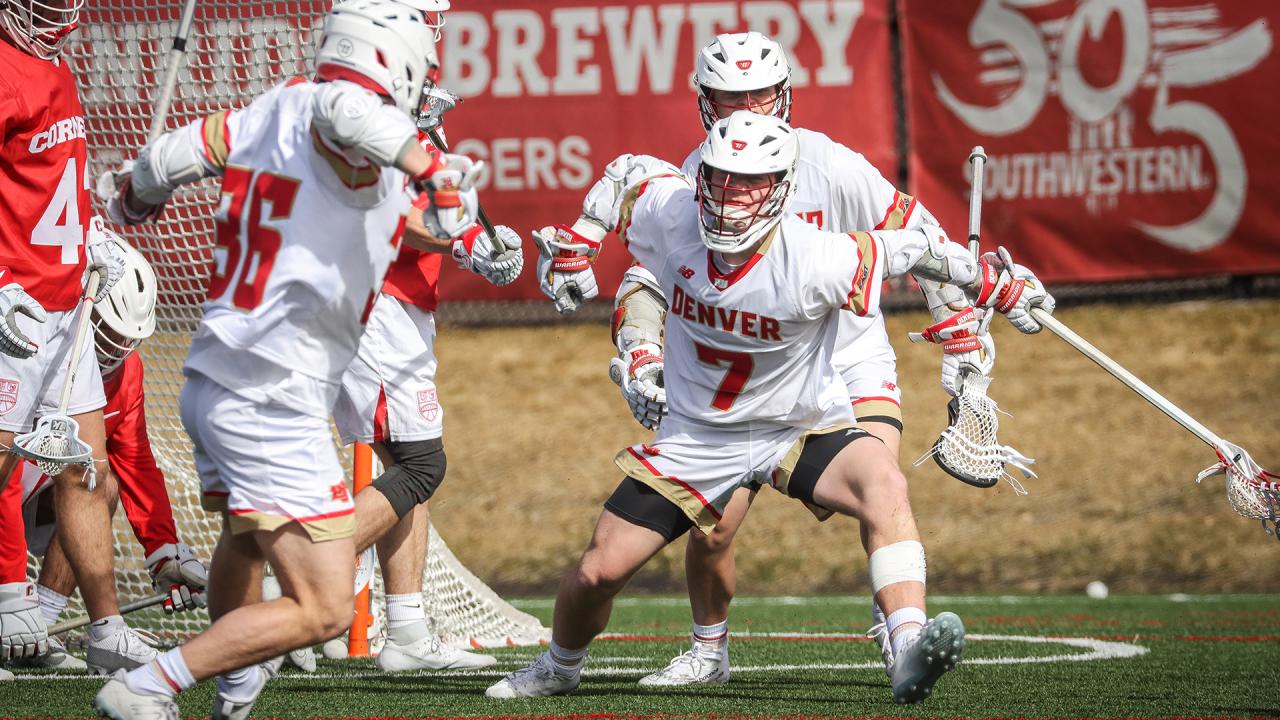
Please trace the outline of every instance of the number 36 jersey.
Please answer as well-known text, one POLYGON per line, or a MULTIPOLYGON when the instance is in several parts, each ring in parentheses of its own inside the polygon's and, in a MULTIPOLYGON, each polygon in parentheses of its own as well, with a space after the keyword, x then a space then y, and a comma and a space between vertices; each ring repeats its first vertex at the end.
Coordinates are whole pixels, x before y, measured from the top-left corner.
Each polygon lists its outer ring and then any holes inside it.
POLYGON ((729 273, 720 272, 699 235, 699 214, 693 189, 683 176, 653 178, 632 188, 630 212, 624 207, 619 232, 633 256, 656 276, 669 305, 665 327, 665 379, 670 415, 682 422, 721 425, 763 421, 809 429, 853 421, 847 390, 831 363, 838 327, 839 307, 864 316, 877 313, 884 266, 882 245, 871 233, 841 234, 824 232, 788 213, 777 230, 745 264, 729 273))
POLYGON ((313 96, 319 85, 295 79, 264 94, 243 110, 219 112, 182 130, 203 146, 205 160, 222 171, 221 199, 215 217, 217 238, 204 314, 189 354, 185 370, 201 373, 233 392, 257 402, 276 402, 310 415, 330 416, 343 373, 355 355, 365 324, 388 267, 396 255, 410 201, 404 174, 392 168, 379 168, 334 146, 312 128, 313 96))

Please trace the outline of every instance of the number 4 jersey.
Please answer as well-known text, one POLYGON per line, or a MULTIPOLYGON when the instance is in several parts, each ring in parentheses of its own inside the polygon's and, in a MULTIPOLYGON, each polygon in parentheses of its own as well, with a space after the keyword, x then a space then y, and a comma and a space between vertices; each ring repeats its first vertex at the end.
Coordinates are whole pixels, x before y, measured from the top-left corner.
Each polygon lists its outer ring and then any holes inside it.
POLYGON ((185 367, 254 402, 275 402, 312 416, 329 417, 344 373, 356 353, 363 329, 388 267, 396 255, 410 199, 405 191, 406 175, 392 168, 380 169, 337 148, 313 129, 312 112, 317 84, 295 80, 272 89, 243 110, 217 113, 183 130, 202 146, 206 161, 222 170, 222 197, 216 214, 217 242, 205 311, 185 367))
POLYGON ((26 289, 47 311, 64 311, 74 308, 81 294, 84 259, 85 226, 91 212, 85 179, 87 151, 83 113, 72 74, 65 61, 56 64, 33 57, 0 40, 0 163, 0 267, 9 267, 15 281, 26 289))

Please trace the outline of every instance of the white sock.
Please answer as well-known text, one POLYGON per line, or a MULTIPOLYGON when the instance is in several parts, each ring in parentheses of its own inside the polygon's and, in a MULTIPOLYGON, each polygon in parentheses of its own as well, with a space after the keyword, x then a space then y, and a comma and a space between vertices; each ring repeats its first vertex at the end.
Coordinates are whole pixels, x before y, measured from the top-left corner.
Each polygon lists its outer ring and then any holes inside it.
POLYGON ((549 648, 549 656, 558 669, 563 670, 565 675, 574 676, 578 674, 583 666, 588 652, 588 648, 574 649, 567 649, 560 646, 552 639, 549 648))
POLYGON ((406 594, 386 594, 386 614, 389 639, 398 644, 405 644, 417 641, 428 634, 430 630, 426 622, 425 609, 422 593, 410 593, 406 594))
POLYGON ((118 614, 105 617, 91 623, 89 627, 89 633, 92 641, 101 641, 112 635, 122 631, 127 627, 121 615, 118 614))
POLYGON ((248 689, 259 682, 262 670, 257 664, 252 666, 228 672, 219 677, 218 685, 224 696, 234 699, 249 699, 249 692, 239 692, 248 689))
POLYGON ((718 655, 727 649, 728 640, 727 619, 718 623, 710 625, 701 625, 696 622, 692 624, 692 644, 695 650, 710 651, 718 655))
POLYGON ((125 679, 129 688, 136 692, 141 692, 172 697, 177 693, 193 687, 196 683, 181 654, 181 648, 175 648, 159 655, 154 662, 140 666, 128 672, 125 679))
POLYGON ((59 617, 68 604, 68 597, 42 585, 37 584, 36 587, 40 611, 46 626, 51 626, 56 623, 59 617))
POLYGON ((886 622, 895 656, 900 652, 907 642, 918 635, 927 619, 923 609, 914 607, 907 607, 897 610, 888 616, 886 622))

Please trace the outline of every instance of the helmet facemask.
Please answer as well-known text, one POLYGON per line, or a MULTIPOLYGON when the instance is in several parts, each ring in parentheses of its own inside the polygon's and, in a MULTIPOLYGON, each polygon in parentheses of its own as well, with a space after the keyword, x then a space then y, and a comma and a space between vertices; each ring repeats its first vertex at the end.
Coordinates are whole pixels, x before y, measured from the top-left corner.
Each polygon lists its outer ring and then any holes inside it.
POLYGON ((13 42, 25 51, 37 57, 47 60, 56 58, 69 37, 78 27, 80 13, 85 0, 0 0, 0 25, 13 42))
POLYGON ((780 219, 791 196, 791 179, 786 171, 758 174, 731 173, 703 163, 700 167, 697 192, 703 241, 710 249, 724 253, 741 252, 763 239, 780 219))
POLYGON ((699 115, 705 129, 709 130, 716 121, 730 115, 735 111, 744 110, 758 114, 776 117, 790 123, 791 89, 789 78, 774 85, 752 90, 742 91, 719 90, 698 84, 698 99, 699 115))

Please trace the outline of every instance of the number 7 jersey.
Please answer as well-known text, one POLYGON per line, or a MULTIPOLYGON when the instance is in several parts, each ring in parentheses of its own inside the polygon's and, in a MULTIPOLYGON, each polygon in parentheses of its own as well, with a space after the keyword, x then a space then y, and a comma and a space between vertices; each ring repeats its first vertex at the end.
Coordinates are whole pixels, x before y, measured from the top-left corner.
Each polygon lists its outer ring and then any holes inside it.
POLYGON ((182 130, 203 146, 205 159, 223 171, 221 200, 215 216, 217 237, 205 311, 185 367, 206 376, 235 393, 258 402, 277 402, 309 415, 326 417, 331 413, 343 373, 355 355, 374 299, 396 254, 410 202, 404 174, 392 168, 380 168, 352 158, 322 138, 312 127, 313 97, 317 84, 294 80, 270 90, 243 110, 217 113, 182 130))
MULTIPOLYGON (((869 233, 850 235, 826 233, 788 213, 777 230, 745 264, 729 273, 720 272, 699 235, 699 213, 692 188, 683 176, 666 176, 645 181, 631 190, 635 202, 622 210, 619 232, 631 252, 658 280, 669 305, 665 329, 665 380, 672 428, 691 422, 718 425, 765 421, 809 430, 853 421, 847 389, 831 363, 838 326, 837 308, 846 307, 861 315, 877 313, 884 262, 880 244, 869 233)), ((669 427, 664 420, 658 437, 669 427)))

